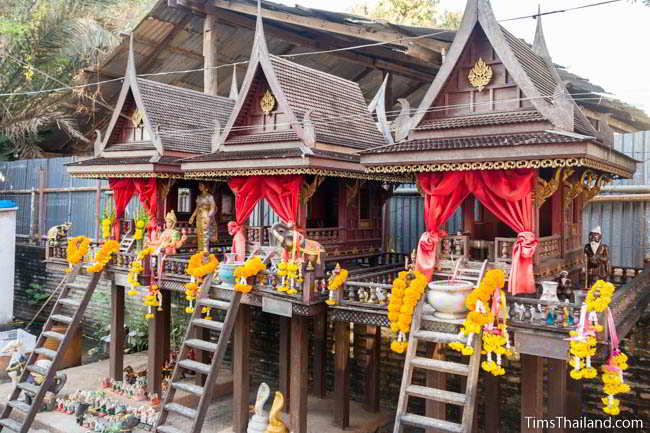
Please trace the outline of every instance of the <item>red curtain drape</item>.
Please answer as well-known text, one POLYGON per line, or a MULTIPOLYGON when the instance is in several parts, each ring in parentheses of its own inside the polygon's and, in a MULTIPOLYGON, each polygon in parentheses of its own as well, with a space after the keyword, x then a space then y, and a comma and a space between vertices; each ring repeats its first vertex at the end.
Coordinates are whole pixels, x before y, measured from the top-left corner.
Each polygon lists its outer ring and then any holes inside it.
POLYGON ((246 240, 243 229, 255 206, 264 197, 281 219, 288 223, 296 224, 299 201, 300 188, 302 184, 302 175, 284 175, 282 176, 253 176, 232 178, 228 183, 230 188, 235 194, 235 200, 236 220, 229 223, 228 228, 229 232, 233 237, 232 252, 237 254, 237 261, 243 261, 245 257, 245 244, 246 240))
POLYGON ((145 209, 149 217, 149 224, 155 223, 157 207, 157 185, 156 178, 147 178, 145 179, 136 179, 134 183, 135 188, 135 192, 139 197, 141 203, 145 209))
POLYGON ((135 183, 134 179, 128 178, 117 179, 112 177, 109 181, 109 185, 113 193, 113 198, 115 205, 116 218, 112 226, 113 237, 118 240, 120 239, 120 226, 119 221, 124 214, 125 210, 135 191, 135 183))
POLYGON ((422 235, 418 246, 417 269, 430 278, 435 265, 436 244, 444 234, 440 229, 454 211, 470 193, 474 193, 477 198, 488 210, 518 233, 516 242, 513 248, 513 261, 509 281, 509 291, 514 294, 535 292, 532 264, 532 259, 538 242, 535 238, 532 205, 533 184, 536 173, 533 169, 501 170, 431 173, 418 174, 418 182, 425 199, 425 220, 428 232, 422 235))

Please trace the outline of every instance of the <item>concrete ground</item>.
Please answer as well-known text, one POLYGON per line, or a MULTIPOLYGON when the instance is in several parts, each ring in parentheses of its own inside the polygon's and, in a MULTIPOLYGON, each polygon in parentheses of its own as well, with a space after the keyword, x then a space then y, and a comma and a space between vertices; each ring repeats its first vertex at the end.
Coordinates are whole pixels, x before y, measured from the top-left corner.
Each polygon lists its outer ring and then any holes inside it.
MULTIPOLYGON (((230 371, 224 370, 218 380, 215 399, 208 409, 203 428, 201 433, 232 433, 232 377, 230 371)), ((101 390, 101 380, 107 376, 109 368, 108 359, 97 362, 63 370, 69 376, 61 394, 71 394, 78 390, 101 390)), ((343 433, 343 431, 333 425, 333 399, 320 399, 310 396, 308 403, 308 433, 343 433)), ((36 418, 29 433, 87 433, 86 429, 80 427, 75 423, 74 416, 56 412, 40 412, 36 418)), ((375 414, 365 411, 361 405, 351 401, 350 410, 350 426, 344 433, 373 433, 393 420, 394 413, 383 413, 375 414)), ((124 365, 133 367, 137 371, 147 367, 146 353, 125 355, 124 365)), ((189 431, 192 420, 178 416, 170 416, 168 422, 174 425, 182 431, 189 431)), ((0 384, 0 406, 4 407, 11 389, 11 383, 0 384)), ((189 406, 193 406, 195 397, 178 391, 176 396, 180 403, 189 406)), ((127 400, 117 395, 111 395, 111 399, 128 401, 128 405, 135 406, 148 403, 127 400)), ((149 429, 137 428, 133 433, 151 433, 149 429)), ((250 402, 254 402, 257 390, 251 390, 250 402)), ((267 402, 267 410, 272 402, 267 402)), ((16 412, 12 411, 12 418, 16 412)))

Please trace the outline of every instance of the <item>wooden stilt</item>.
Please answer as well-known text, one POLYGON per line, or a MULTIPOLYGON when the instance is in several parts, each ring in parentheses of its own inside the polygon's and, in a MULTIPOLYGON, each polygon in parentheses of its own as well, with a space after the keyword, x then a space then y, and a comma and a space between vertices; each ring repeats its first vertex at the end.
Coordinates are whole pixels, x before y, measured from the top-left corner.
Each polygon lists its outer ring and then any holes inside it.
POLYGON ((123 375, 124 341, 125 338, 124 331, 125 298, 124 287, 113 285, 111 288, 111 311, 112 309, 110 343, 109 354, 110 358, 109 363, 109 374, 112 379, 118 381, 123 381, 123 375))
MULTIPOLYGON (((548 399, 548 403, 547 418, 551 419, 566 416, 567 396, 567 380, 573 380, 568 378, 568 364, 565 360, 547 359, 548 373, 548 395, 553 397, 548 399)), ((549 432, 558 433, 565 433, 566 429, 561 425, 556 425, 554 429, 549 429, 549 432)))
POLYGON ((523 433, 542 433, 544 429, 536 427, 541 427, 540 422, 543 418, 544 414, 543 399, 543 358, 531 355, 521 354, 521 369, 522 373, 521 378, 521 427, 520 431, 523 433))
POLYGON ((249 406, 249 392, 250 384, 249 363, 250 331, 249 327, 250 323, 250 307, 246 305, 240 305, 236 323, 235 324, 233 340, 234 344, 233 359, 233 433, 245 433, 247 429, 249 406))
POLYGON ((319 398, 325 398, 326 394, 325 372, 325 368, 327 345, 327 310, 322 310, 324 311, 313 318, 313 348, 314 352, 313 359, 313 376, 312 393, 319 398))
POLYGON ((566 414, 567 418, 573 419, 577 419, 581 416, 582 392, 582 381, 569 378, 566 383, 567 390, 566 407, 566 414))
POLYGON ((289 413, 291 400, 289 381, 290 349, 291 348, 290 339, 291 334, 290 319, 282 316, 279 320, 280 324, 279 360, 279 390, 283 393, 285 400, 284 412, 289 413))
MULTIPOLYGON (((501 426, 500 422, 501 418, 500 403, 500 378, 490 374, 485 374, 484 379, 485 395, 490 397, 484 399, 484 415, 485 423, 484 431, 488 432, 501 433, 501 426)), ((479 425, 475 422, 475 426, 479 425)))
POLYGON ((307 433, 307 422, 308 374, 306 374, 308 370, 308 335, 307 322, 305 316, 293 316, 291 319, 291 360, 290 383, 290 393, 292 397, 292 401, 290 413, 290 431, 294 433, 307 433))
MULTIPOLYGON (((425 399, 425 416, 442 420, 446 420, 446 404, 429 399, 425 399)), ((426 371, 426 387, 447 390, 447 377, 445 373, 429 370, 426 371)), ((446 357, 444 350, 445 344, 435 343, 429 343, 427 349, 427 356, 431 359, 440 360, 444 361, 446 357)), ((438 429, 426 429, 426 433, 437 433, 438 429)), ((464 376, 462 379, 466 379, 464 376)))
POLYGON ((375 413, 379 412, 379 364, 381 337, 381 327, 377 326, 367 326, 369 357, 369 361, 366 376, 366 398, 364 407, 367 411, 375 413))
POLYGON ((147 384, 149 393, 156 393, 161 396, 162 373, 163 359, 163 353, 162 349, 164 345, 164 312, 156 311, 153 319, 149 319, 148 353, 147 384))
POLYGON ((349 392, 348 388, 349 372, 350 326, 349 322, 335 322, 335 393, 334 397, 335 401, 335 425, 343 430, 349 426, 349 392))
POLYGON ((168 293, 163 293, 162 303, 162 307, 163 311, 158 313, 162 314, 163 326, 162 356, 163 363, 169 359, 169 355, 171 350, 171 338, 170 334, 171 330, 171 292, 166 292, 168 293))

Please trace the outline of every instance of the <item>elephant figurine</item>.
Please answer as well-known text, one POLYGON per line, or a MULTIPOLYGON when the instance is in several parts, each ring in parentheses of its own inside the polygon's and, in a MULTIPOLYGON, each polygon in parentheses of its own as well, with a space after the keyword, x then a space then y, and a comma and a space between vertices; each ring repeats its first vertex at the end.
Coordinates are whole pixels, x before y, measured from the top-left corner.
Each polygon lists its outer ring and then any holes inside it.
POLYGON ((282 248, 290 254, 296 245, 296 258, 303 256, 307 264, 307 270, 312 270, 321 264, 321 254, 325 253, 325 249, 318 242, 307 239, 300 233, 295 230, 293 226, 281 222, 273 225, 270 230, 272 235, 280 244, 282 248))

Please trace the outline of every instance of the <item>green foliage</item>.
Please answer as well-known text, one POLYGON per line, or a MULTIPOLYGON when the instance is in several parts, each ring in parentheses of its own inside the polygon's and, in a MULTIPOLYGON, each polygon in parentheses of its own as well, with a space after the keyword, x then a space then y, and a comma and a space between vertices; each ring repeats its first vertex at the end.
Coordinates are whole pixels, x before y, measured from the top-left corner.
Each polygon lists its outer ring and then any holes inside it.
POLYGON ((48 299, 51 294, 43 291, 42 285, 37 283, 31 283, 29 287, 24 291, 27 297, 27 301, 30 306, 35 307, 40 307, 44 301, 48 299))
POLYGON ((372 8, 367 1, 363 0, 352 6, 348 12, 374 19, 387 21, 394 24, 427 27, 436 27, 454 29, 459 27, 462 14, 458 12, 442 11, 439 10, 439 0, 379 0, 372 8))

